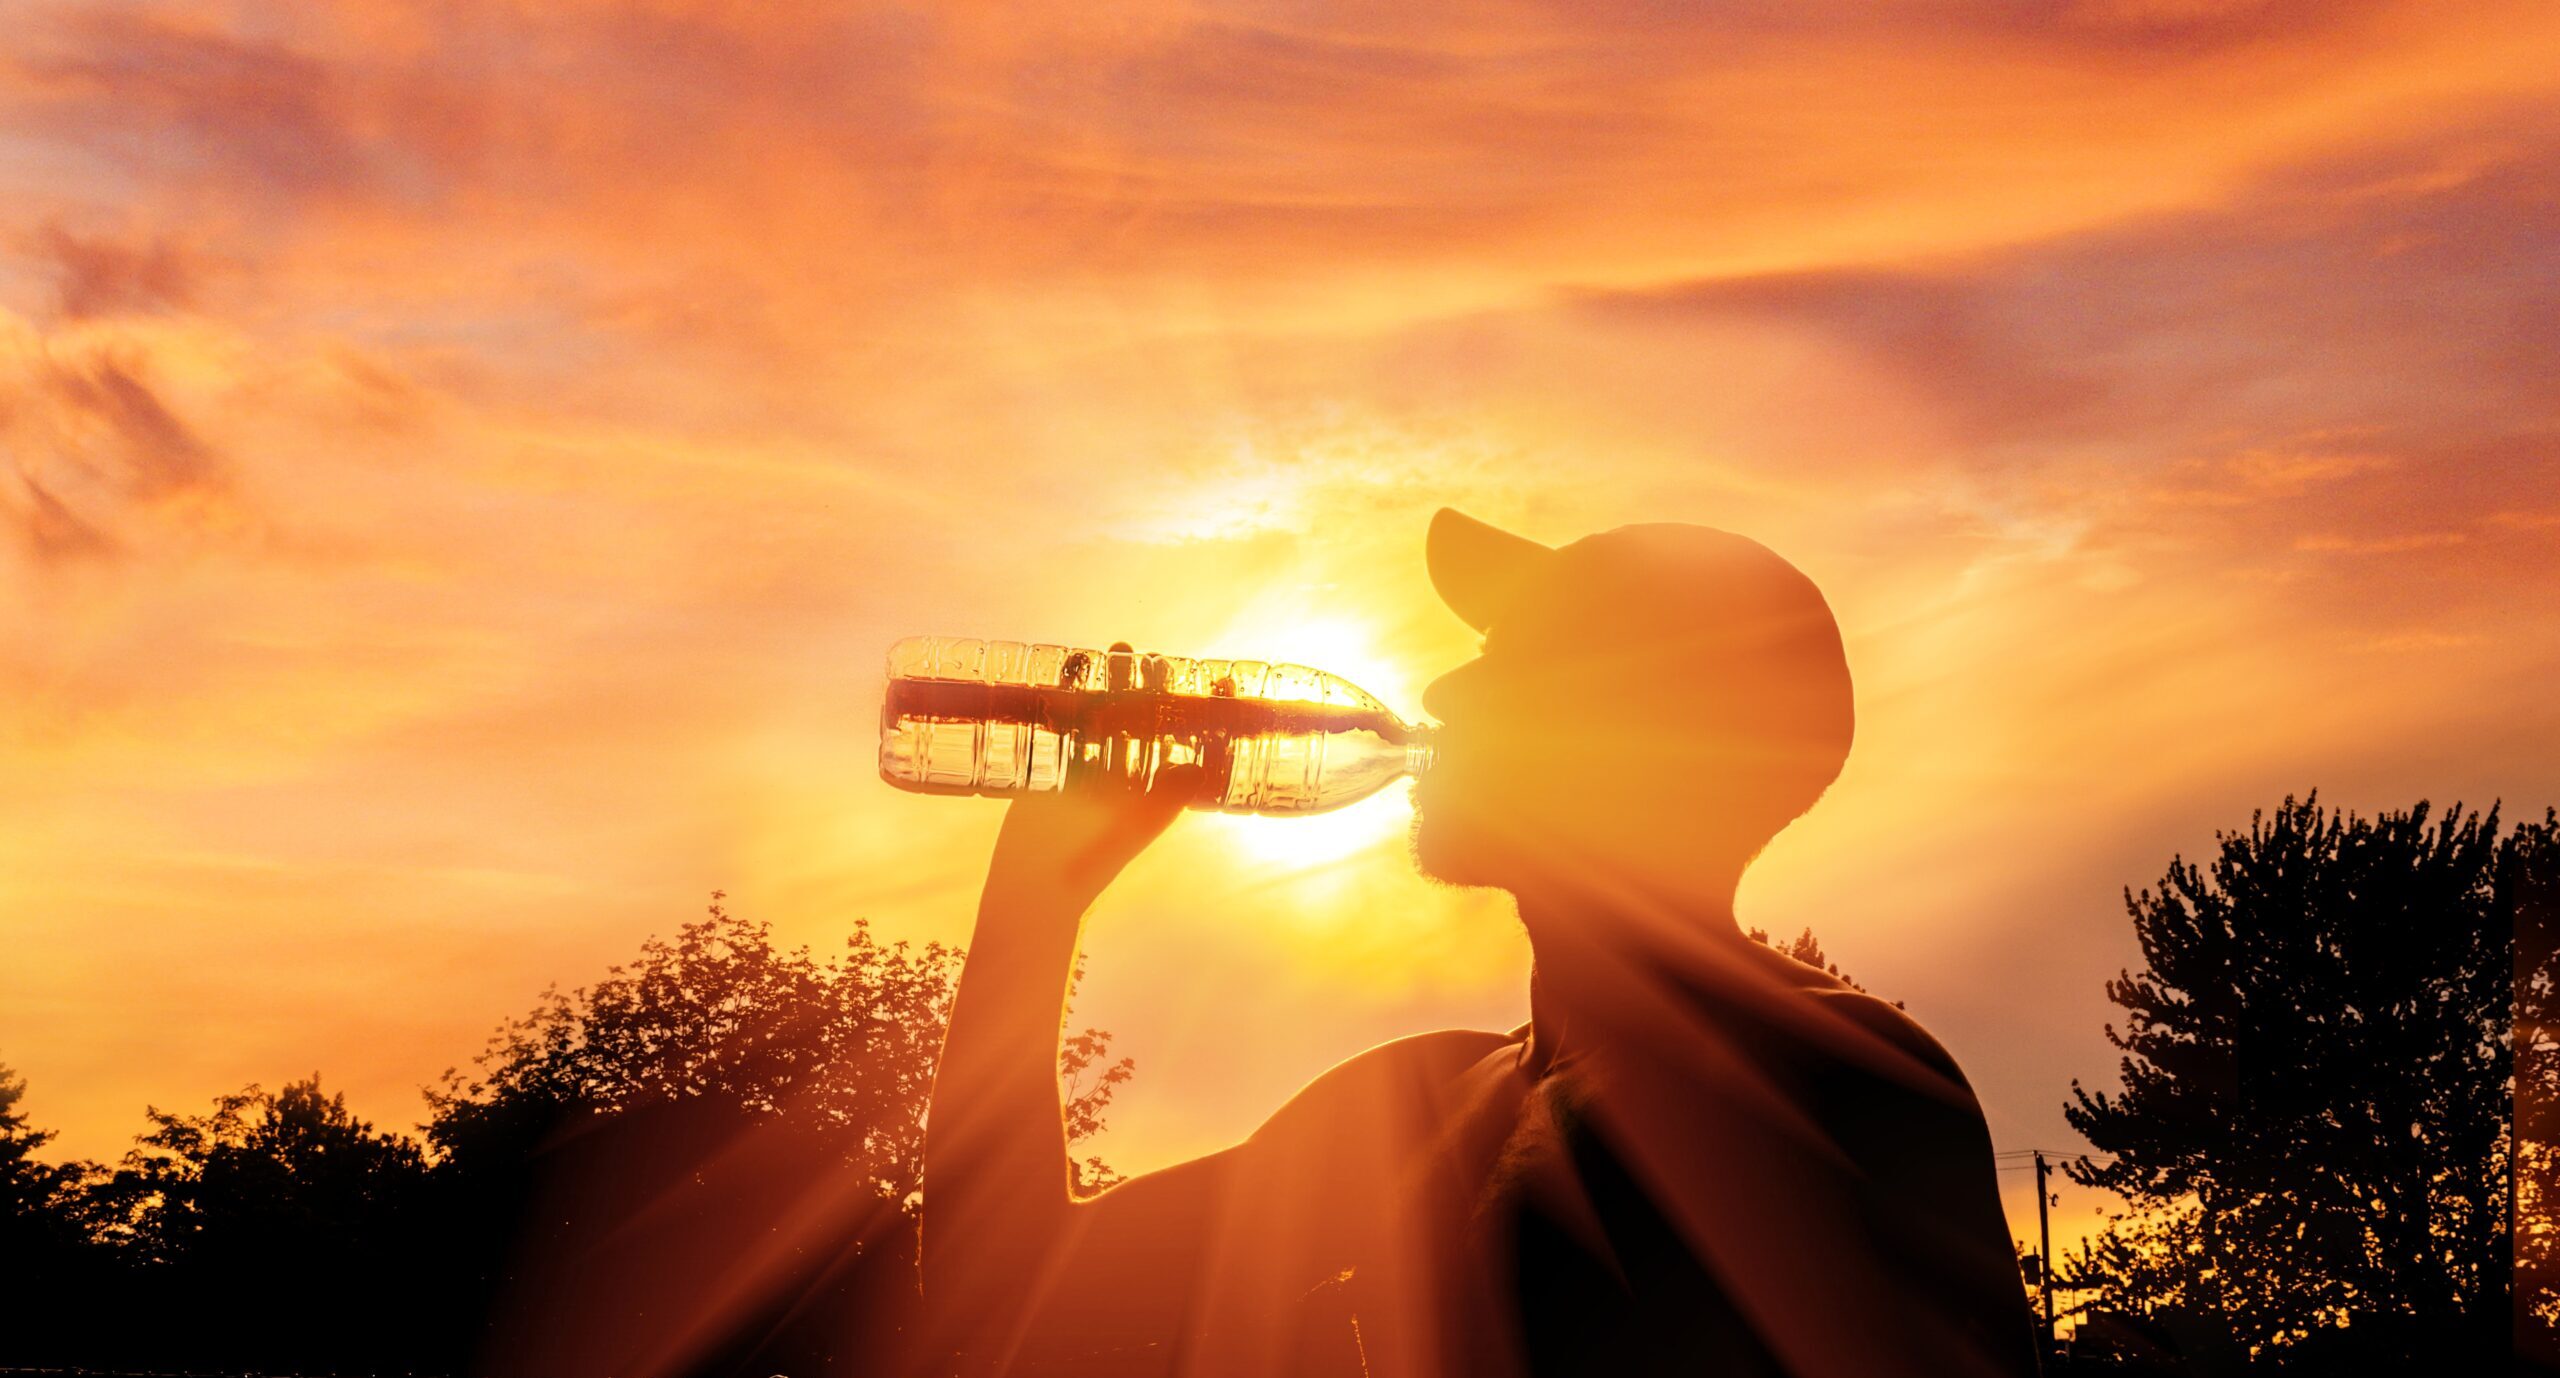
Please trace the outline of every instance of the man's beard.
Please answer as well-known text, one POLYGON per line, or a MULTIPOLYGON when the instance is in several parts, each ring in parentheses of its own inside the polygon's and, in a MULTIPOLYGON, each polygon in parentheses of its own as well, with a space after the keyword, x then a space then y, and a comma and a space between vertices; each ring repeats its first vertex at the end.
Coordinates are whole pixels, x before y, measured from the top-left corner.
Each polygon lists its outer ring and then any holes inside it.
POLYGON ((1417 871, 1427 880, 1457 888, 1495 886, 1502 883, 1487 862, 1477 836, 1446 816, 1433 820, 1417 809, 1408 833, 1409 850, 1417 871))

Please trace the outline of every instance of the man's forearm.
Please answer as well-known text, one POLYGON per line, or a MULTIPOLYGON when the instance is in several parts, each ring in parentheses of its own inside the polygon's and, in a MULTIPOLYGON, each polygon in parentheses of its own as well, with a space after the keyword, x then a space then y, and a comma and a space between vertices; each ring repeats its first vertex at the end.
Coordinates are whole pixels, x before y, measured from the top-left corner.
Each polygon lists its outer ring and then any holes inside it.
POLYGON ((1041 1302, 1076 1217, 1058 1081, 1058 1050, 1063 1011, 1083 914, 1129 861, 1168 826, 1197 787, 1197 772, 1180 768, 1160 774, 1148 794, 1100 792, 1023 799, 1011 806, 999 835, 935 1079, 927 1123, 921 1241, 928 1346, 944 1354, 964 1348, 998 1356, 1012 1351, 1041 1302))
POLYGON ((1081 897, 990 878, 956 997, 930 1101, 923 1177, 922 1266, 929 1311, 946 1322, 982 1334, 1025 1300, 1067 1227, 1071 1181, 1057 1077, 1057 1053, 1063 1006, 1085 902, 1081 897))

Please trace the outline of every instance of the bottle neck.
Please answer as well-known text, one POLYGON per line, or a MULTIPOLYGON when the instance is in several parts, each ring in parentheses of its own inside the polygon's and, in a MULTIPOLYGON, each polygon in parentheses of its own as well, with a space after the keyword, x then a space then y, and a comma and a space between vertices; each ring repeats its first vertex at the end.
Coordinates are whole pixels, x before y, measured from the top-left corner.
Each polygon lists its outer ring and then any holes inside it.
POLYGON ((1408 776, 1418 778, 1426 774, 1436 760, 1437 728, 1431 726, 1411 727, 1406 745, 1407 757, 1405 772, 1408 776))

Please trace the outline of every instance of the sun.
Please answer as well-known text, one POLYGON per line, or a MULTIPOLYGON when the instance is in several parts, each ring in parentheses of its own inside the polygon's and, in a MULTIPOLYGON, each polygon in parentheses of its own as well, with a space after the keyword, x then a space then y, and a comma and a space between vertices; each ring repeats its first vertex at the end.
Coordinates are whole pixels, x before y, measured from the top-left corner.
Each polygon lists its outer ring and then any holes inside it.
POLYGON ((1408 786, 1395 783, 1374 796, 1332 812, 1291 818, 1214 814, 1211 826, 1241 858, 1269 870, 1299 871, 1341 862, 1399 840, 1409 831, 1413 813, 1408 786))
POLYGON ((1259 620, 1241 617, 1220 640, 1234 642, 1234 653, 1274 663, 1292 663, 1334 672, 1376 696, 1392 710, 1410 719, 1418 715, 1405 665, 1382 649, 1382 638, 1375 623, 1347 612, 1259 620))
MULTIPOLYGON (((1216 654, 1248 655, 1275 663, 1294 663, 1337 673, 1379 698, 1390 710, 1412 721, 1419 717, 1409 674, 1398 660, 1384 652, 1376 624, 1348 612, 1259 619, 1249 612, 1230 625, 1216 654)), ((1296 818, 1220 815, 1215 828, 1241 857, 1264 868, 1293 872, 1336 863, 1401 838, 1409 829, 1412 813, 1409 788, 1396 783, 1370 798, 1329 813, 1296 818)))

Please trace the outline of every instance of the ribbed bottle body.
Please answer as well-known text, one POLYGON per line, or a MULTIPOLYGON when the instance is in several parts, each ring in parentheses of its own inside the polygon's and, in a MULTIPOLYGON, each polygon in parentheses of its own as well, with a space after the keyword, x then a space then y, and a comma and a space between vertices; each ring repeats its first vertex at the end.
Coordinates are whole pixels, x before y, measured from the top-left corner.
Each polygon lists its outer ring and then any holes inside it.
POLYGON ((1429 732, 1404 723, 1371 696, 1339 676, 1302 666, 1141 654, 1120 645, 1104 650, 958 638, 916 638, 892 646, 881 722, 880 769, 884 781, 915 792, 999 797, 1080 788, 1146 788, 1160 771, 1178 765, 1198 766, 1206 779, 1195 807, 1264 815, 1312 814, 1339 808, 1429 764, 1429 732))

